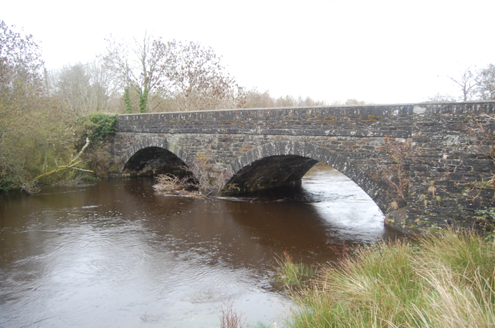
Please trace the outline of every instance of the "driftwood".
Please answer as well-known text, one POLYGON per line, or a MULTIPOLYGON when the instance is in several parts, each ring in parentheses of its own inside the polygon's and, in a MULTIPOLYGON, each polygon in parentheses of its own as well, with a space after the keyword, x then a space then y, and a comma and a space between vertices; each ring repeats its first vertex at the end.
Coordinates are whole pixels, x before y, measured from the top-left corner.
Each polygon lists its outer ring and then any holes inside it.
POLYGON ((196 191, 190 191, 191 188, 196 188, 197 186, 195 183, 190 181, 191 179, 188 175, 180 180, 177 176, 170 174, 161 174, 156 177, 157 183, 153 187, 157 193, 187 197, 200 198, 206 197, 205 196, 196 191))

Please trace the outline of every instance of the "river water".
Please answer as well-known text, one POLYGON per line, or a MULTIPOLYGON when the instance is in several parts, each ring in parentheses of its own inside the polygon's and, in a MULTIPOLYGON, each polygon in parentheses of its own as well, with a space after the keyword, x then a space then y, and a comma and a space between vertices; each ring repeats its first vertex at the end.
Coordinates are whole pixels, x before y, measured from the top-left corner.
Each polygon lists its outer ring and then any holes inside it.
POLYGON ((159 195, 154 193, 152 179, 108 180, 89 186, 51 188, 30 196, 19 193, 0 193, 0 327, 219 327, 219 313, 231 303, 253 328, 259 322, 270 326, 275 320, 281 328, 293 305, 273 284, 275 257, 287 251, 297 260, 310 264, 336 260, 339 249, 355 244, 367 243, 395 236, 395 232, 384 228, 382 213, 366 194, 349 179, 327 166, 318 165, 303 178, 303 189, 297 193, 260 194, 242 198, 201 199, 159 195))

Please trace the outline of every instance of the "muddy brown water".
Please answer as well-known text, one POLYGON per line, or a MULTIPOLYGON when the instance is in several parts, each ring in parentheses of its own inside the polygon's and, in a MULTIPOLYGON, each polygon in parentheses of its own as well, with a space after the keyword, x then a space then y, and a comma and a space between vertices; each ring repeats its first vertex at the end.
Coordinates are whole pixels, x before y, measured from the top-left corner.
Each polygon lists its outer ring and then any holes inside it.
POLYGON ((304 177, 302 191, 286 193, 280 191, 237 198, 199 199, 158 195, 153 192, 151 179, 135 179, 102 181, 92 186, 53 188, 31 196, 19 193, 0 194, 0 327, 218 327, 220 310, 228 303, 253 326, 260 322, 270 326, 275 320, 281 327, 293 304, 273 284, 275 257, 287 251, 296 259, 309 264, 335 261, 344 244, 348 246, 396 237, 396 233, 384 227, 382 213, 369 197, 349 179, 326 166, 318 165, 304 177))

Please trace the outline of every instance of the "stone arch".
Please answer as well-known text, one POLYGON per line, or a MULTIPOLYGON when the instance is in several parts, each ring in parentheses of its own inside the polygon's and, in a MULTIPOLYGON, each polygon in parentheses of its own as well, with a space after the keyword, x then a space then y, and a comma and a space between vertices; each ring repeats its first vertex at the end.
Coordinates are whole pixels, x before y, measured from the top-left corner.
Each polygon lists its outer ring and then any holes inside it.
POLYGON ((289 141, 277 141, 264 144, 245 153, 231 163, 228 169, 228 176, 226 179, 226 184, 232 182, 235 176, 242 170, 256 162, 270 157, 281 156, 289 156, 306 158, 314 161, 304 173, 316 163, 321 162, 326 164, 334 168, 348 177, 364 190, 380 208, 384 214, 388 209, 387 186, 383 184, 379 184, 372 179, 362 170, 349 159, 327 149, 307 142, 289 141))
POLYGON ((162 173, 172 173, 177 175, 181 175, 176 173, 182 172, 183 175, 185 171, 179 168, 184 164, 194 170, 188 163, 187 154, 181 147, 165 138, 155 136, 142 138, 133 143, 123 153, 122 158, 122 164, 119 168, 122 173, 139 174, 145 174, 149 171, 149 174, 162 173), (169 165, 166 168, 167 161, 169 165))

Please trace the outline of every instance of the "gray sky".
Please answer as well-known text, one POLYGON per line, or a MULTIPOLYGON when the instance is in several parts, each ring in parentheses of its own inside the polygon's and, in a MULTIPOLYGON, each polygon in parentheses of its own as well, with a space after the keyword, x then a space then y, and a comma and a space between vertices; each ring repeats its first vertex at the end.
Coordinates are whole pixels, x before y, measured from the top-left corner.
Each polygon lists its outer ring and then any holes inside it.
POLYGON ((223 1, 219 0, 199 1, 176 0, 170 1, 123 1, 103 0, 69 1, 41 0, 33 1, 18 0, 3 2, 0 18, 10 25, 16 25, 42 43, 44 61, 50 70, 70 64, 90 61, 105 48, 104 37, 110 35, 141 39, 145 32, 167 39, 197 41, 212 47, 223 59, 223 63, 242 85, 248 88, 256 87, 261 91, 269 90, 271 95, 276 97, 287 94, 334 102, 352 98, 377 103, 398 103, 423 101, 437 93, 454 93, 453 85, 446 76, 458 76, 469 66, 482 67, 495 62, 495 44, 493 40, 495 0, 444 1, 430 0, 400 1, 362 0, 304 1, 277 0, 223 1))

